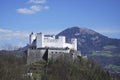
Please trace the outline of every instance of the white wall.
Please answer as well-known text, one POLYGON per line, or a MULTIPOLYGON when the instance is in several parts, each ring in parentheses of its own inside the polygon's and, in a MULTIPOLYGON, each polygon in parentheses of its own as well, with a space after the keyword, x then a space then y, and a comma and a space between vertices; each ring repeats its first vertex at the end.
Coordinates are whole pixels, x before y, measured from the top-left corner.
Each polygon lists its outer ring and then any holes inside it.
POLYGON ((44 47, 44 34, 42 33, 37 33, 36 42, 36 46, 37 48, 41 48, 44 47))
POLYGON ((77 39, 71 39, 71 43, 66 43, 65 40, 66 42, 65 37, 66 36, 60 36, 58 37, 60 38, 56 39, 52 37, 45 37, 43 33, 37 33, 37 35, 31 35, 30 39, 31 37, 30 42, 31 44, 36 37, 36 47, 39 48, 47 47, 60 48, 64 48, 68 47, 68 48, 77 50, 77 39))
POLYGON ((78 39, 74 38, 70 40, 72 41, 71 42, 74 49, 77 50, 77 40, 78 39))

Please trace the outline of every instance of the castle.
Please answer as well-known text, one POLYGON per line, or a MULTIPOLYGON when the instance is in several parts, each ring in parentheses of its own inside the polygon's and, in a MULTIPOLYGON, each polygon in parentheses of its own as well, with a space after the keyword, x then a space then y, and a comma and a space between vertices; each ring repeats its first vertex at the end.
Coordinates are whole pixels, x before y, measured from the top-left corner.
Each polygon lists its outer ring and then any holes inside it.
POLYGON ((77 39, 73 38, 73 40, 72 38, 70 43, 66 43, 66 39, 65 36, 60 36, 57 38, 56 39, 54 35, 45 35, 42 33, 31 33, 29 38, 30 38, 29 42, 30 40, 30 45, 36 47, 37 49, 40 48, 47 48, 45 47, 50 48, 67 48, 75 50, 77 50, 77 39))
POLYGON ((29 37, 29 44, 30 46, 27 51, 27 64, 30 64, 38 61, 43 59, 43 55, 45 54, 46 50, 48 50, 48 56, 49 60, 50 58, 54 59, 52 58, 57 58, 57 57, 62 55, 63 56, 67 54, 73 58, 78 57, 76 56, 81 56, 80 52, 78 51, 77 50, 77 39, 73 38, 70 43, 67 43, 66 40, 65 36, 60 36, 57 38, 53 35, 45 35, 42 33, 34 33, 32 32, 29 37))

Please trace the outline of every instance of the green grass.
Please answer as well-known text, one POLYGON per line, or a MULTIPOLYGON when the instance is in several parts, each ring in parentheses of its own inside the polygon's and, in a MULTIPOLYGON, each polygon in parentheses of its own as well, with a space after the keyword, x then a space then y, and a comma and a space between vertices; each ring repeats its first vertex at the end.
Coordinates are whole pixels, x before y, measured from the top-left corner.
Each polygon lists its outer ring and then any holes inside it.
POLYGON ((111 69, 119 69, 120 71, 120 66, 115 65, 111 64, 110 64, 106 66, 106 68, 111 69))
POLYGON ((40 79, 41 75, 40 77, 40 73, 33 73, 33 78, 38 79, 40 79))
POLYGON ((105 49, 111 49, 118 48, 116 46, 112 45, 108 45, 103 47, 105 49))
POLYGON ((97 56, 110 57, 120 57, 120 53, 112 53, 101 51, 98 52, 94 51, 92 52, 92 56, 97 56))
POLYGON ((100 53, 93 51, 92 55, 95 56, 100 56, 109 57, 113 57, 113 55, 108 53, 107 53, 101 51, 100 53))

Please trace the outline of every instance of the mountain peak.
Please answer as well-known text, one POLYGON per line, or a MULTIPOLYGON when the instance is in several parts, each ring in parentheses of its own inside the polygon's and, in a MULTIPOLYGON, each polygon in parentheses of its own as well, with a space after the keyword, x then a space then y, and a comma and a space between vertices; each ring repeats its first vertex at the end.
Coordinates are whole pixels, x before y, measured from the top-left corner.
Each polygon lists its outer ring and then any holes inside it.
POLYGON ((67 32, 66 31, 71 33, 72 31, 72 34, 79 34, 77 33, 86 34, 92 34, 90 35, 98 34, 98 33, 90 29, 84 27, 74 26, 75 27, 68 28, 63 31, 63 32, 67 32))
POLYGON ((68 28, 64 30, 57 35, 56 36, 56 37, 61 36, 65 36, 66 38, 66 42, 68 42, 72 39, 70 38, 76 38, 77 40, 78 50, 79 50, 84 53, 88 53, 93 51, 94 50, 98 50, 102 49, 105 45, 107 45, 111 43, 110 41, 112 40, 107 37, 93 30, 86 28, 75 26, 74 27, 68 28))

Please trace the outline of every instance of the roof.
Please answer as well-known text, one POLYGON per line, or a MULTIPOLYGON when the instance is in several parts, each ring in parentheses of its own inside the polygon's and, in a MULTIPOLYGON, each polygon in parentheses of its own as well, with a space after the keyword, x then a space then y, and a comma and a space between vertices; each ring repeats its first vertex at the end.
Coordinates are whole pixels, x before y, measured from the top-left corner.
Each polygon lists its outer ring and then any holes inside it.
POLYGON ((36 48, 39 49, 43 49, 54 50, 68 50, 70 48, 50 48, 47 47, 43 48, 36 48))
POLYGON ((52 37, 56 35, 54 35, 43 35, 46 37, 52 37))

